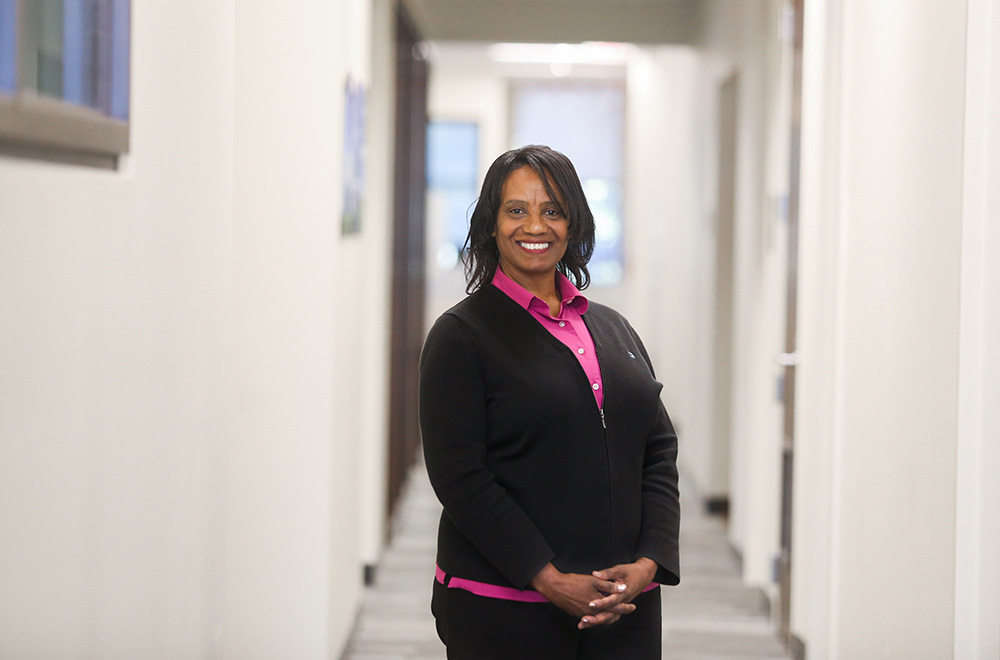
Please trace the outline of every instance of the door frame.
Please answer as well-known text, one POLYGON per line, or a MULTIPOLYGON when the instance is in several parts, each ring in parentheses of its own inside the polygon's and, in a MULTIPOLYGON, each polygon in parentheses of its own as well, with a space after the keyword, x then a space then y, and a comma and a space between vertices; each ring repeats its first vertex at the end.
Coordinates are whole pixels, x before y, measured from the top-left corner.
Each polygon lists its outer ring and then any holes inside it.
POLYGON ((420 444, 417 397, 419 356, 424 336, 425 265, 424 246, 426 179, 425 175, 427 107, 428 63, 420 47, 421 39, 416 26, 402 3, 396 4, 396 87, 392 253, 389 403, 387 493, 387 520, 391 520, 408 474, 417 457, 420 444))

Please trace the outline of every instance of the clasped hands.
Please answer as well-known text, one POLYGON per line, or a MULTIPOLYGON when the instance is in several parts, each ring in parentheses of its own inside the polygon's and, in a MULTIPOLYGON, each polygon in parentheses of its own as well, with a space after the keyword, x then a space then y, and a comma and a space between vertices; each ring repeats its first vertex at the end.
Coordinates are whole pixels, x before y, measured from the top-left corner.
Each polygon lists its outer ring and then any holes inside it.
POLYGON ((549 563, 531 580, 531 585, 550 601, 571 615, 580 617, 577 628, 584 629, 600 625, 609 625, 619 620, 621 616, 632 612, 637 608, 631 601, 649 585, 655 575, 656 565, 653 560, 643 557, 634 562, 596 571, 589 575, 561 572, 549 563))

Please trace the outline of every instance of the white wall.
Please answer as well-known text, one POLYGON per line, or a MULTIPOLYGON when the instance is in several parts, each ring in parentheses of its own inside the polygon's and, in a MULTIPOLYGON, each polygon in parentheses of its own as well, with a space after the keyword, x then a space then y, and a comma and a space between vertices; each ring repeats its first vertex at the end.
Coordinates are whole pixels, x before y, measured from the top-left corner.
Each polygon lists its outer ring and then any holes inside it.
MULTIPOLYGON (((775 357, 784 350, 787 253, 787 229, 781 209, 788 183, 787 162, 787 45, 781 42, 781 3, 773 0, 750 3, 733 0, 715 0, 707 5, 706 31, 700 48, 704 58, 701 101, 710 122, 704 129, 704 144, 713 145, 719 86, 734 72, 738 77, 734 271, 733 362, 729 490, 731 506, 729 539, 742 557, 746 582, 763 587, 773 595, 772 566, 779 549, 782 408, 777 396, 779 369, 775 357)), ((705 488, 713 495, 713 464, 724 460, 725 445, 710 448, 703 468, 705 488)), ((708 148, 705 196, 714 204, 717 154, 708 148)))
POLYGON ((267 2, 137 2, 133 2, 132 149, 117 172, 0 158, 0 524, 0 657, 117 658, 328 658, 338 656, 349 634, 361 590, 361 564, 378 557, 384 524, 384 452, 389 200, 391 185, 391 17, 387 1, 352 0, 340 3, 298 0, 294 8, 267 2), (370 166, 362 233, 340 236, 344 81, 348 72, 370 89, 370 166))
POLYGON ((132 150, 120 172, 0 159, 0 520, 0 657, 97 658, 218 658, 223 610, 222 568, 225 556, 225 468, 229 410, 233 117, 234 2, 133 2, 132 150))
POLYGON ((834 439, 842 434, 840 415, 841 374, 838 365, 838 338, 844 318, 840 310, 842 291, 841 267, 845 226, 833 220, 841 216, 840 126, 834 100, 839 93, 840 63, 836 56, 842 24, 841 2, 814 2, 805 14, 802 167, 800 211, 800 287, 796 419, 796 435, 802 439, 796 452, 793 525, 792 631, 806 641, 809 658, 831 658, 831 596, 835 585, 832 540, 839 532, 835 525, 833 496, 841 470, 834 439))
POLYGON ((1000 562, 995 561, 1000 554, 1000 442, 1000 412, 994 402, 1000 400, 1000 346, 995 340, 1000 334, 1000 229, 1000 191, 994 183, 1000 179, 1000 132, 996 127, 996 117, 1000 116, 1000 3, 996 0, 969 0, 966 91, 961 314, 956 523, 955 632, 955 658, 962 660, 983 660, 1000 657, 1000 562))
POLYGON ((711 370, 711 299, 713 235, 703 204, 704 171, 699 99, 700 60, 693 47, 637 47, 630 56, 627 96, 625 200, 626 271, 621 287, 623 294, 613 304, 625 313, 645 343, 664 388, 662 396, 676 426, 681 444, 679 459, 702 487, 711 462, 710 378, 711 370))
POLYGON ((365 564, 375 566, 378 562, 385 538, 387 486, 387 460, 390 320, 389 316, 393 198, 393 167, 395 132, 395 14, 393 0, 373 0, 371 19, 371 73, 367 99, 366 136, 367 140, 365 194, 360 242, 352 239, 353 247, 341 248, 356 253, 351 260, 358 270, 353 273, 342 271, 340 285, 345 288, 359 284, 360 306, 364 312, 359 324, 354 325, 354 341, 341 342, 340 351, 355 351, 357 345, 363 346, 357 371, 362 381, 361 394, 360 442, 361 462, 360 489, 361 559, 365 564), (356 272, 364 272, 366 276, 359 281, 356 272))
POLYGON ((943 0, 918 4, 899 2, 873 3, 829 0, 807 7, 805 80, 802 293, 800 366, 794 563, 793 630, 805 639, 809 658, 949 658, 954 651, 956 480, 962 220, 966 3, 943 0))
POLYGON ((358 505, 364 404, 363 360, 369 357, 360 347, 366 313, 365 271, 385 268, 385 258, 376 253, 368 262, 362 236, 340 237, 344 86, 347 75, 368 83, 370 13, 364 0, 347 3, 301 0, 294 10, 265 0, 241 3, 236 12, 234 270, 234 430, 230 447, 227 541, 226 657, 237 659, 285 657, 328 658, 338 654, 348 634, 361 589, 360 525, 358 505))

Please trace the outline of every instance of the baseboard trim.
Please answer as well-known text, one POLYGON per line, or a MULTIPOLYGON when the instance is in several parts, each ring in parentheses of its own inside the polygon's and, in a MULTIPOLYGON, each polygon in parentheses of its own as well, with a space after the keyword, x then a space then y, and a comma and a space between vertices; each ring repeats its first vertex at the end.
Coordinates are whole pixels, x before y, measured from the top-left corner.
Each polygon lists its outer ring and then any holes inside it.
POLYGON ((705 498, 704 503, 705 511, 708 515, 728 517, 730 509, 730 501, 728 496, 724 495, 718 496, 710 496, 705 498))
POLYGON ((806 649, 805 642, 793 633, 789 637, 789 652, 792 660, 806 660, 806 649))

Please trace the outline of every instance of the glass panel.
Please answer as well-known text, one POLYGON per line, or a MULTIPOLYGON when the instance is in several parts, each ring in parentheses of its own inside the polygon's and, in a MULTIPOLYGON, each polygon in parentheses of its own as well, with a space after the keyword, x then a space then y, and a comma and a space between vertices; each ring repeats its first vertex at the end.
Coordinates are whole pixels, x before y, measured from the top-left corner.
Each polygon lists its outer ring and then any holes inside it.
POLYGON ((468 232, 468 215, 477 195, 478 171, 478 127, 475 123, 459 122, 432 122, 428 124, 427 145, 428 220, 438 226, 436 252, 433 256, 441 269, 448 270, 457 267, 459 254, 468 232))
POLYGON ((57 97, 63 97, 63 0, 35 0, 22 3, 22 26, 21 37, 24 42, 21 87, 36 91, 40 94, 57 97))
POLYGON ((90 107, 99 107, 98 73, 100 68, 98 57, 99 31, 99 4, 97 0, 64 0, 65 29, 63 38, 64 64, 64 99, 69 102, 90 107))
POLYGON ((12 92, 16 89, 17 77, 17 51, 16 30, 17 8, 15 0, 0 0, 0 92, 12 92))
MULTIPOLYGON (((18 34, 16 16, 17 0, 0 0, 0 37, 4 37, 6 28, 16 31, 23 43, 20 67, 20 88, 59 98, 74 104, 92 108, 118 119, 127 120, 129 111, 130 0, 32 0, 21 3, 23 10, 18 34)), ((17 90, 17 81, 4 84, 17 68, 16 47, 12 45, 10 56, 4 55, 13 39, 1 38, 0 45, 0 87, 17 90), (11 73, 4 77, 5 64, 11 73)))
POLYGON ((594 286, 608 286, 616 284, 622 279, 624 246, 622 234, 622 186, 624 143, 624 89, 620 83, 599 81, 523 81, 514 87, 513 145, 544 144, 566 154, 576 167, 595 218, 596 230, 596 246, 589 268, 594 286))
POLYGON ((112 117, 125 121, 129 119, 130 96, 130 0, 111 0, 112 4, 111 19, 110 69, 109 73, 110 101, 109 113, 112 117))

